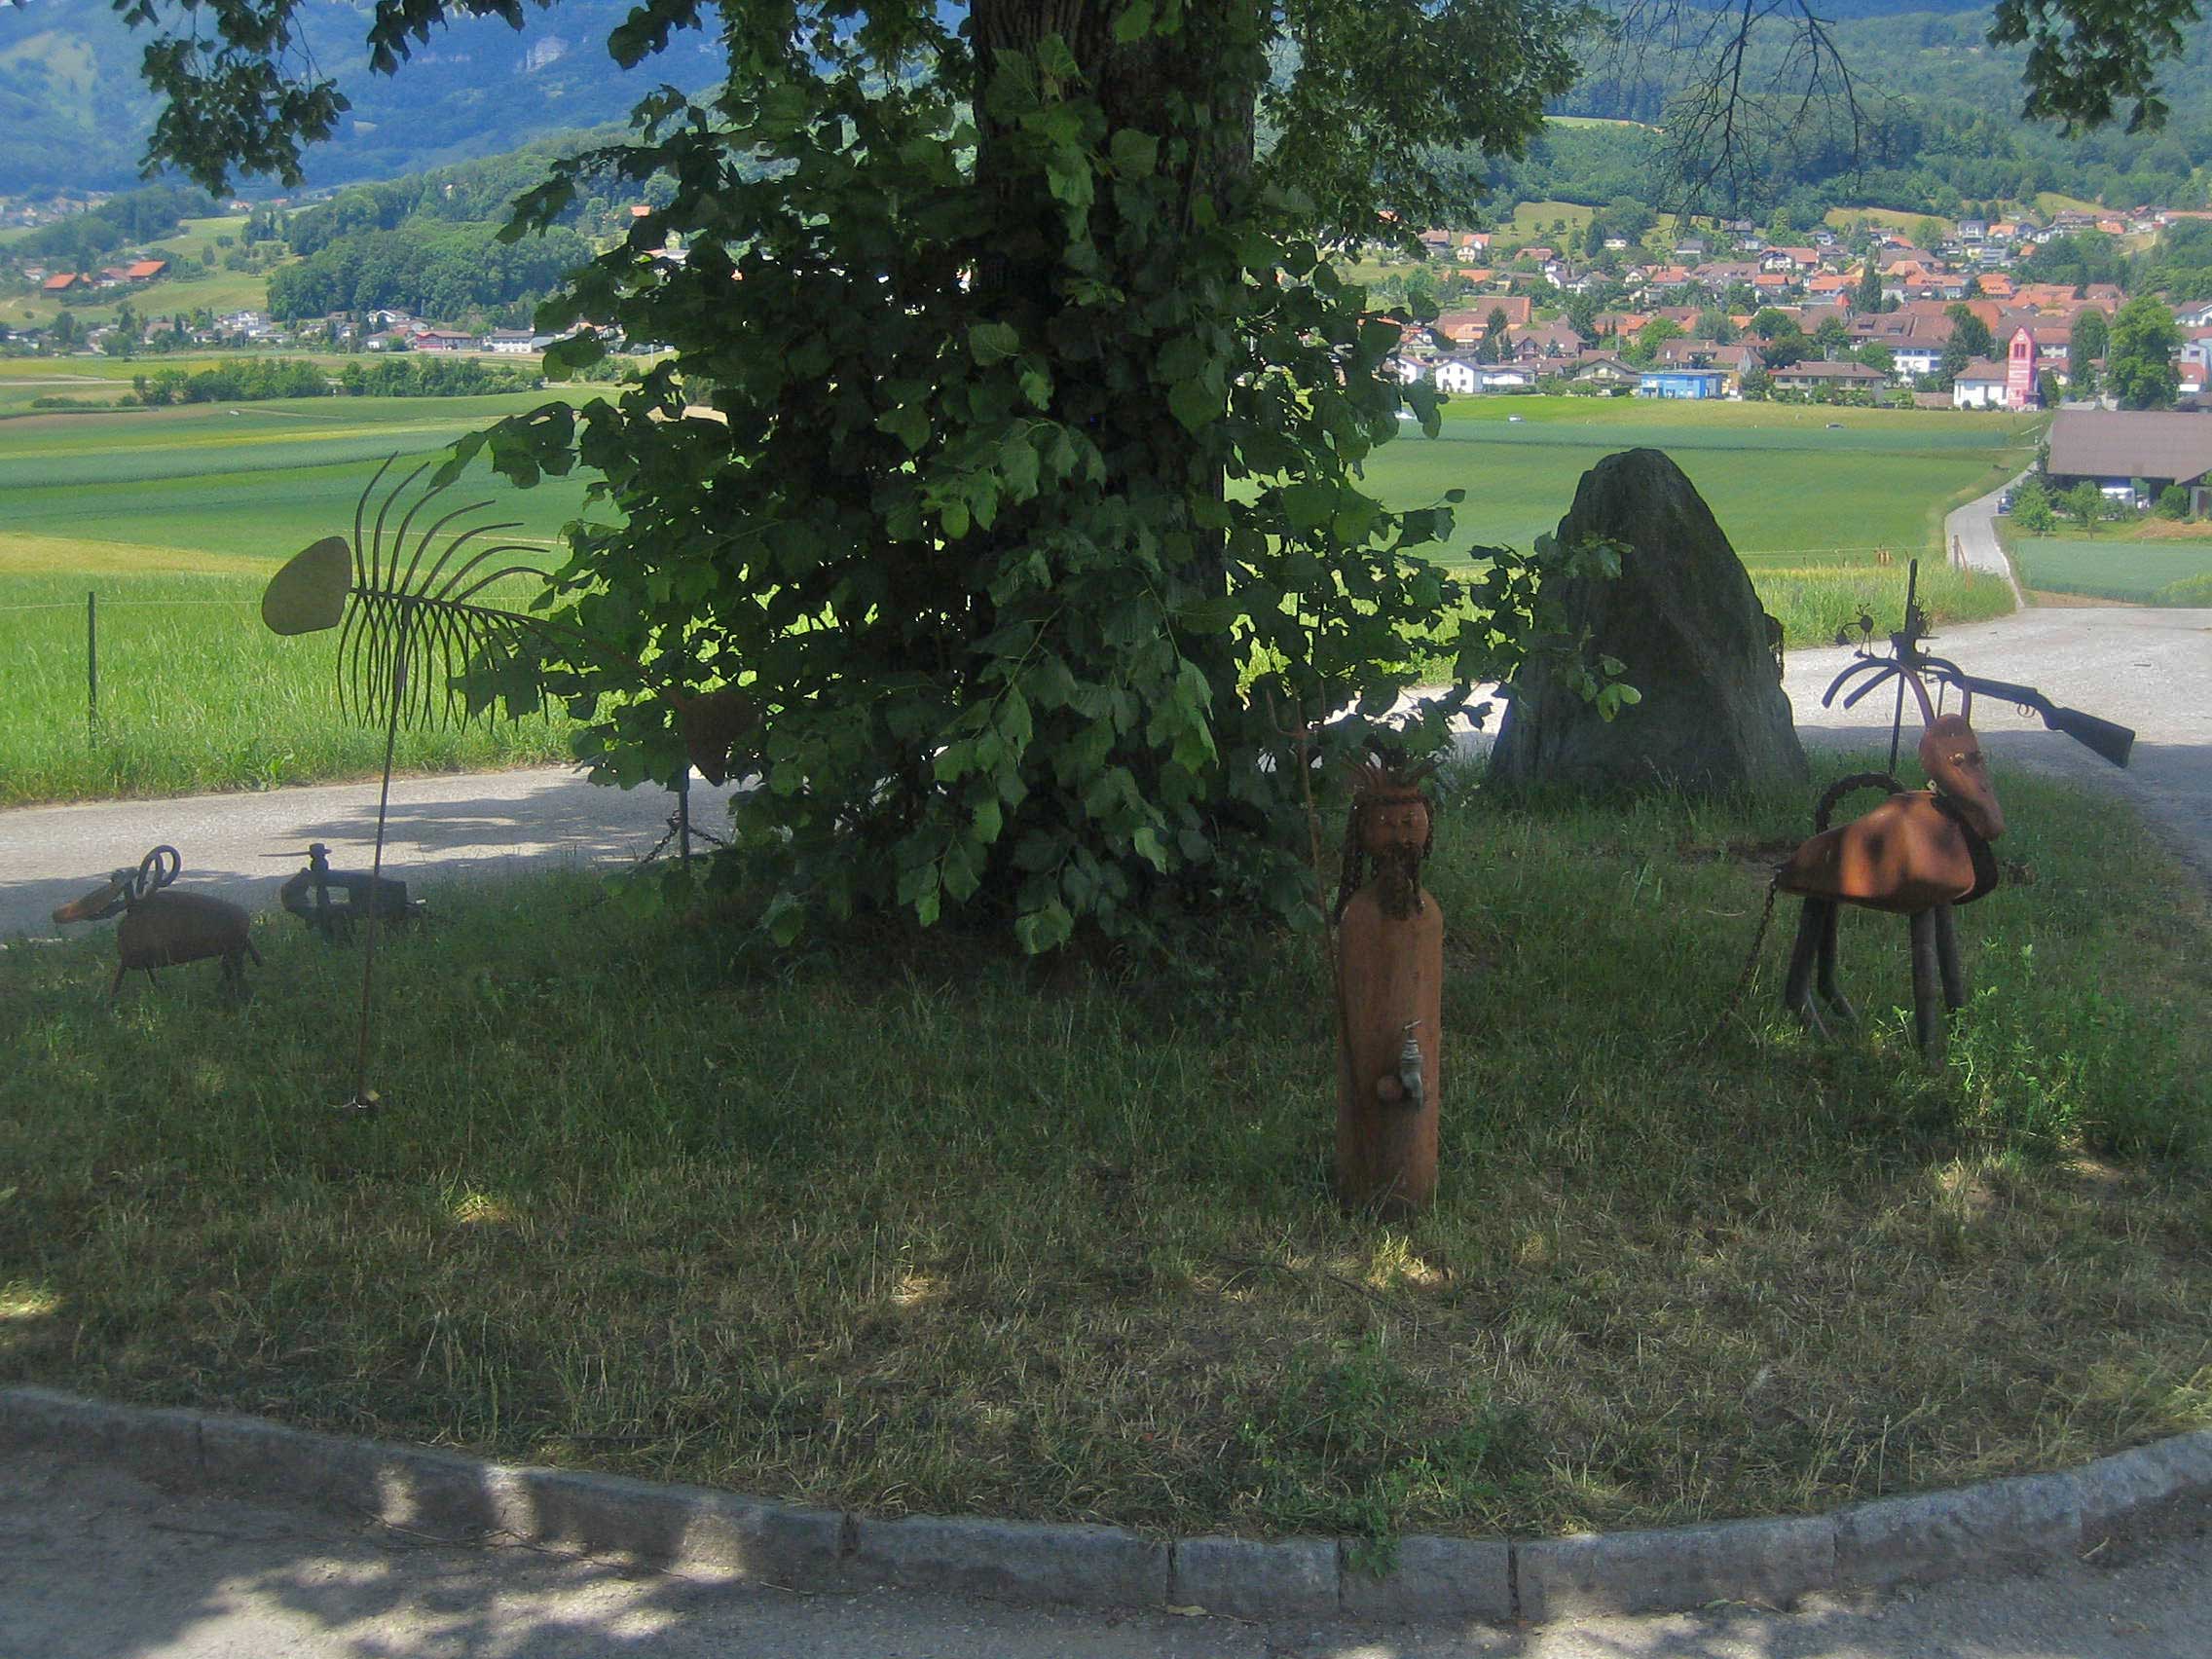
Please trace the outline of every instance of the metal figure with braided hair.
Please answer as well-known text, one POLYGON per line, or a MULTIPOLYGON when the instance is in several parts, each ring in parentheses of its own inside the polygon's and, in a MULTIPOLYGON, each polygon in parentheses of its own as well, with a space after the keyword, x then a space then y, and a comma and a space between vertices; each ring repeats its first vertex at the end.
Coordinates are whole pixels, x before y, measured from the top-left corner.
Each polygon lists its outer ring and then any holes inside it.
POLYGON ((1420 866, 1433 845, 1434 805, 1423 787, 1435 764, 1411 767, 1381 748, 1354 775, 1340 891, 1335 908, 1340 1086, 1336 1170, 1339 1198, 1346 1207, 1395 1218, 1423 1209, 1433 1198, 1437 1177, 1443 925, 1439 906, 1420 885, 1420 866))

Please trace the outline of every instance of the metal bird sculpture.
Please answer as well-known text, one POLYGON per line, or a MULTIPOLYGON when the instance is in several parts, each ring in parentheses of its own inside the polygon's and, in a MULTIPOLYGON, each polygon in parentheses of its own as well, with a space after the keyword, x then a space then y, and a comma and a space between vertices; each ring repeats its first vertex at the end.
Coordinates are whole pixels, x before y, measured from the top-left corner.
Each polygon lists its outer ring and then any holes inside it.
MULTIPOLYGON (((339 628, 337 670, 340 706, 356 719, 387 728, 370 892, 380 884, 395 744, 399 727, 465 722, 483 709, 463 689, 469 679, 526 667, 543 645, 555 645, 624 665, 675 709, 690 760, 713 783, 730 776, 733 756, 756 719, 756 703, 733 683, 696 693, 621 649, 550 618, 501 608, 485 597, 503 579, 543 576, 527 543, 495 539, 519 524, 469 522, 492 506, 485 500, 437 512, 419 532, 416 521, 442 497, 452 481, 435 479, 418 493, 387 534, 394 509, 432 464, 426 461, 375 499, 395 457, 379 467, 356 503, 350 540, 335 535, 316 541, 286 562, 264 590, 261 615, 273 632, 288 636, 339 628)), ((362 1110, 378 1102, 366 1084, 370 1007, 379 908, 369 907, 354 1088, 345 1106, 362 1110)))

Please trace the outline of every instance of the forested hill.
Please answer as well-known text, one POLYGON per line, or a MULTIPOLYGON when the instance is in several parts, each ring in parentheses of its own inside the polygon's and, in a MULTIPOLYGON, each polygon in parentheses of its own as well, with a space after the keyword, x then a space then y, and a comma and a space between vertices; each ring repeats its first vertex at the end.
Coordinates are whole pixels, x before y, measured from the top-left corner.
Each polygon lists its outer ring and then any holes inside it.
MULTIPOLYGON (((626 76, 607 58, 605 38, 632 10, 631 0, 563 0, 548 12, 530 11, 528 27, 519 33, 497 19, 463 20, 434 33, 395 77, 375 76, 366 68, 367 7, 346 0, 301 0, 300 12, 318 63, 341 83, 353 106, 331 142, 309 152, 309 179, 313 186, 385 178, 516 148, 540 135, 626 120, 633 103, 663 82, 693 89, 716 83, 723 66, 711 33, 678 32, 666 52, 626 76)), ((148 34, 126 27, 109 0, 28 0, 20 6, 0 4, 0 194, 126 189, 134 184, 156 105, 137 76, 148 34)))
MULTIPOLYGON (((1954 0, 1823 0, 1820 8, 1859 80, 1867 124, 1857 148, 1841 121, 1791 123, 1794 142, 1760 159, 1761 202, 1702 205, 1803 209, 1864 203, 1950 214, 1965 203, 2028 199, 2045 190, 2118 204, 2202 205, 2212 155, 2212 30, 2194 29, 2185 59, 2164 74, 2174 116, 2164 132, 2127 135, 2114 129, 2076 142, 2019 121, 2021 54, 1986 46, 1987 9, 1954 0)), ((361 61, 366 0, 299 0, 311 44, 354 101, 337 138, 308 155, 313 186, 390 178, 520 148, 537 136, 623 121, 636 98, 663 81, 696 89, 718 80, 722 64, 707 33, 678 33, 667 52, 626 76, 606 58, 605 35, 629 13, 633 0, 561 0, 517 33, 494 18, 440 30, 395 77, 370 75, 361 61)), ((145 38, 122 24, 110 0, 29 0, 0 7, 0 194, 129 187, 155 108, 136 77, 145 38)), ((1605 203, 1624 195, 1663 204, 1651 136, 1631 128, 1554 129, 1519 163, 1462 160, 1471 198, 1605 203)), ((1662 124, 1694 60, 1661 71, 1647 58, 1634 75, 1594 55, 1585 79, 1555 113, 1662 124)), ((1771 87, 1783 73, 1784 18, 1772 19, 1749 84, 1771 87)))
MULTIPOLYGON (((1734 203, 1707 199, 1709 207, 1789 205, 1804 223, 1824 207, 1862 203, 1955 214, 1963 203, 2027 201, 2044 191, 2119 205, 2205 205, 2212 154, 2212 30, 2192 30, 2184 56, 2161 74, 2172 114, 2163 130, 2127 134, 2120 124, 2079 139, 2064 139, 2054 127, 2020 120, 2022 51, 1989 47, 1985 10, 1932 11, 1924 0, 1908 11, 1882 0, 1845 0, 1821 6, 1824 14, 1857 17, 1830 31, 1857 81, 1862 129, 1855 141, 1846 113, 1833 107, 1797 121, 1787 97, 1778 98, 1784 133, 1760 158, 1752 178, 1761 200, 1734 203)), ((1505 196, 1599 203, 1620 194, 1652 200, 1661 145, 1632 129, 1554 129, 1521 164, 1493 165, 1468 157, 1469 177, 1486 177, 1505 196)), ((1624 65, 1595 57, 1583 82, 1556 106, 1556 113, 1660 125, 1697 62, 1683 61, 1661 73, 1651 61, 1624 65)), ((1785 31, 1778 18, 1751 55, 1747 84, 1773 89, 1783 79, 1785 31)))

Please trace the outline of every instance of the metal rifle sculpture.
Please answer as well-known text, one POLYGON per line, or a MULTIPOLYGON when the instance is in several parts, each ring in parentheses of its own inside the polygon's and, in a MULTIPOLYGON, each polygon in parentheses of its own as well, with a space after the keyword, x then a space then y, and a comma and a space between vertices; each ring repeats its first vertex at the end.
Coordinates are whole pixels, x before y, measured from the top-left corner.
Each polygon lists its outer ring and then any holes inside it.
MULTIPOLYGON (((366 871, 332 868, 328 861, 328 845, 317 840, 306 848, 307 866, 283 882, 278 894, 280 906, 329 942, 350 937, 352 923, 367 916, 373 904, 379 922, 407 921, 422 913, 424 902, 409 900, 404 882, 366 871), (345 896, 335 901, 330 896, 334 889, 345 896)), ((275 853, 269 857, 290 857, 295 855, 275 853)))
POLYGON ((1407 770, 1379 756, 1356 773, 1337 906, 1336 976, 1340 1016, 1337 1190, 1343 1204, 1394 1219, 1417 1213, 1432 1200, 1437 1179, 1444 923, 1437 903, 1420 885, 1420 866, 1433 844, 1433 805, 1422 787, 1434 763, 1407 770))
POLYGON ((164 844, 151 850, 136 867, 114 870, 100 887, 53 912, 56 924, 99 920, 123 912, 117 935, 120 961, 109 994, 112 1002, 129 972, 143 969, 152 982, 157 968, 211 958, 220 959, 220 981, 227 987, 243 992, 243 960, 250 956, 257 966, 262 962, 249 937, 250 916, 242 906, 205 895, 167 891, 181 869, 181 857, 175 848, 164 844))
MULTIPOLYGON (((351 539, 329 536, 297 553, 271 579, 261 604, 264 622, 280 636, 341 628, 337 653, 340 706, 365 721, 385 724, 386 742, 374 854, 364 892, 379 893, 396 735, 400 724, 464 722, 477 712, 459 686, 464 672, 522 664, 535 645, 555 643, 619 661, 675 708, 690 760, 714 783, 730 776, 733 753, 757 717, 752 699, 733 685, 690 693, 627 653, 552 619, 502 608, 482 597, 504 578, 543 576, 536 565, 500 561, 535 550, 522 543, 470 544, 520 525, 465 523, 492 504, 485 500, 446 511, 416 535, 413 521, 452 481, 433 481, 409 504, 387 543, 386 522, 397 500, 431 464, 426 461, 390 489, 368 521, 368 504, 393 461, 385 461, 356 503, 351 539)), ((353 1092, 343 1107, 364 1111, 379 1101, 366 1085, 372 981, 382 904, 371 903, 368 916, 353 1092)))
POLYGON ((1865 650, 1834 678, 1822 699, 1825 708, 1857 680, 1842 707, 1851 708, 1895 677, 1899 707, 1893 720, 1890 773, 1848 776, 1825 793, 1815 810, 1815 834, 1776 869, 1773 889, 1804 899, 1784 990, 1784 1004, 1809 1026, 1825 1035, 1815 994, 1846 1022, 1856 1015, 1835 981, 1837 910, 1845 903, 1909 917, 1915 1035, 1924 1059, 1938 1063, 1944 1051, 1946 1011, 1963 1007, 1969 993, 1957 944, 1954 908, 1992 892, 2000 877, 1989 845, 2004 833, 2004 818, 1970 719, 1974 694, 2004 699, 2041 715, 2046 726, 2074 737, 2116 765, 2125 765, 2134 736, 2129 729, 2055 704, 2032 688, 1967 675, 1954 664, 1919 649, 1928 629, 1917 604, 1917 560, 1910 567, 1904 627, 1891 636, 1889 656, 1865 650), (1908 792, 1894 777, 1906 690, 1910 689, 1925 722, 1917 752, 1932 788, 1908 792), (1851 824, 1830 830, 1829 814, 1843 795, 1868 786, 1884 789, 1890 798, 1851 824), (1939 713, 1927 688, 1930 680, 1963 694, 1958 713, 1939 713))

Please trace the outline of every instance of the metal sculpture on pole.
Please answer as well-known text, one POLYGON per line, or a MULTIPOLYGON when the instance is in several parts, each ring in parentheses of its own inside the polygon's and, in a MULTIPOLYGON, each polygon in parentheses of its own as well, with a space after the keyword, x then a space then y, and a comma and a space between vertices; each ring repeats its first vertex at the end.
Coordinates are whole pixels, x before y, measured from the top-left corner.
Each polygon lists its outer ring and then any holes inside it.
MULTIPOLYGON (((385 528, 393 506, 431 464, 426 461, 390 489, 369 521, 368 506, 391 462, 388 459, 370 481, 356 505, 351 539, 326 536, 293 557, 272 577, 262 600, 263 620, 276 634, 295 635, 340 627, 338 669, 340 704, 364 721, 384 723, 386 742, 374 853, 365 890, 380 893, 394 747, 400 724, 465 722, 476 712, 460 688, 465 672, 521 663, 536 641, 557 641, 624 663, 676 709, 689 757, 713 780, 727 776, 733 752, 752 723, 753 703, 733 685, 694 694, 676 684, 670 675, 565 625, 489 603, 483 596, 502 579, 543 576, 536 564, 499 561, 535 551, 525 543, 479 542, 518 524, 466 522, 492 504, 484 500, 446 511, 416 535, 413 522, 451 483, 433 480, 405 510, 387 541, 385 528)), ((362 1111, 380 1099, 367 1084, 372 985, 382 905, 369 905, 353 1090, 343 1106, 362 1111)))

